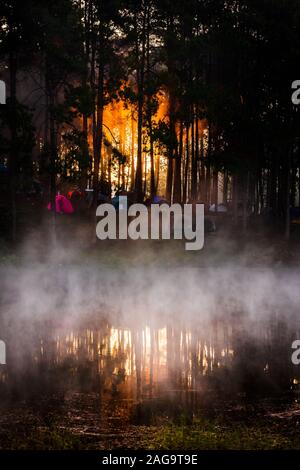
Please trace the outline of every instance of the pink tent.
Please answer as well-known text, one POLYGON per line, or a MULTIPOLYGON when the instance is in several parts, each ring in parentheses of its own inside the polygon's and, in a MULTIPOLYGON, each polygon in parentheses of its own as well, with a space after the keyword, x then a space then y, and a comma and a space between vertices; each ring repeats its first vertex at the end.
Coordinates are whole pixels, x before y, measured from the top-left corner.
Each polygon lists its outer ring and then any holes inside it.
MULTIPOLYGON (((55 201, 55 205, 56 213, 61 213, 72 214, 74 211, 73 207, 71 203, 65 196, 61 195, 57 195, 55 201)), ((51 211, 51 203, 49 203, 47 207, 49 211, 50 209, 51 211)))

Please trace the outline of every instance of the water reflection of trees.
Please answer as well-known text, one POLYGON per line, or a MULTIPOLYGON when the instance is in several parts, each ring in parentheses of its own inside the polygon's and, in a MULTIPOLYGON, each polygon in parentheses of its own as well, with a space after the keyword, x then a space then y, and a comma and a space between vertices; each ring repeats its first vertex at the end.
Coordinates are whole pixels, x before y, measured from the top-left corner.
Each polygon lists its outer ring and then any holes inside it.
POLYGON ((284 322, 262 324, 258 322, 244 325, 240 322, 230 323, 216 319, 209 327, 187 328, 169 325, 159 328, 147 326, 138 329, 116 328, 106 324, 100 328, 75 330, 57 335, 52 343, 52 352, 41 347, 40 356, 41 362, 46 357, 51 358, 53 366, 68 367, 74 383, 85 389, 92 387, 101 391, 114 393, 129 392, 135 396, 152 396, 163 390, 192 390, 200 392, 209 389, 229 394, 233 391, 250 393, 258 391, 275 389, 279 390, 289 388, 294 373, 290 359, 291 333, 284 322))
POLYGON ((93 391, 103 394, 150 398, 164 393, 170 395, 184 391, 200 394, 208 392, 220 394, 224 397, 231 397, 235 394, 251 394, 277 392, 290 390, 297 371, 291 364, 291 344, 296 335, 284 320, 245 322, 242 316, 232 316, 228 319, 216 318, 208 325, 185 326, 181 325, 151 326, 128 328, 121 326, 115 327, 104 321, 90 327, 58 331, 48 325, 46 331, 40 330, 31 346, 22 357, 22 367, 18 366, 18 357, 12 358, 12 366, 8 379, 2 372, 1 381, 20 383, 29 378, 29 383, 38 385, 38 389, 78 389, 82 391, 93 391))

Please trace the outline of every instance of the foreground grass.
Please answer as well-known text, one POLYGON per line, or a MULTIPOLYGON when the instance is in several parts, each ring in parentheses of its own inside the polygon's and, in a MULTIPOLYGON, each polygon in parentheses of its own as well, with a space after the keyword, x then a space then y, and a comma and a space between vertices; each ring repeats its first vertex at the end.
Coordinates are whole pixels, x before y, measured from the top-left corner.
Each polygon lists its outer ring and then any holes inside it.
MULTIPOLYGON (((130 431, 127 436, 125 432, 118 442, 114 441, 113 445, 107 441, 104 445, 106 449, 122 448, 154 450, 257 450, 300 449, 300 438, 297 434, 297 428, 290 434, 286 433, 284 428, 271 426, 235 424, 224 425, 202 420, 197 420, 191 425, 168 424, 161 426, 142 426, 143 430, 138 439, 130 438, 130 431)), ((100 435, 91 440, 66 430, 52 427, 35 429, 28 433, 14 435, 6 448, 17 450, 62 450, 99 449, 103 448, 103 442, 100 435)))
POLYGON ((177 425, 171 424, 162 428, 157 432, 153 441, 148 448, 150 449, 189 450, 263 450, 286 449, 300 449, 300 435, 299 437, 295 428, 293 435, 289 435, 279 428, 273 426, 249 425, 240 424, 227 426, 203 421, 197 421, 191 425, 177 425))
POLYGON ((25 435, 14 435, 10 441, 1 448, 12 450, 84 450, 84 445, 78 437, 68 432, 63 432, 57 429, 49 429, 45 430, 36 430, 25 435))

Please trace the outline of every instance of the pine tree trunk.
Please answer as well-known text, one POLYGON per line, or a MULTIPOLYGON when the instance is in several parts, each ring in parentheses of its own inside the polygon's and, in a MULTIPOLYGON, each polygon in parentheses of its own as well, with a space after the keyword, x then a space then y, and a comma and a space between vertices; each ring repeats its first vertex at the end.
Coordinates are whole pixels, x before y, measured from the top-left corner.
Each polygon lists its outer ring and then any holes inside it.
POLYGON ((16 197, 16 179, 17 157, 17 145, 16 112, 17 112, 16 108, 17 104, 16 99, 16 85, 17 63, 17 59, 15 54, 12 50, 9 55, 10 79, 10 136, 11 140, 10 144, 9 161, 10 190, 11 218, 11 236, 13 243, 16 239, 17 231, 17 220, 16 197))
POLYGON ((187 122, 186 127, 186 152, 185 169, 184 178, 183 197, 183 202, 186 203, 188 198, 188 193, 187 195, 188 187, 188 181, 189 161, 189 125, 187 122))
POLYGON ((179 142, 179 151, 175 159, 175 165, 174 186, 174 202, 177 203, 181 203, 181 164, 182 160, 183 144, 183 123, 181 119, 180 123, 179 142))
POLYGON ((288 240, 290 239, 290 194, 291 180, 290 176, 291 162, 291 156, 292 150, 290 147, 287 152, 286 171, 286 185, 285 206, 285 239, 288 240))
POLYGON ((104 85, 103 68, 103 64, 100 63, 98 69, 98 85, 97 89, 96 110, 94 118, 94 124, 95 128, 93 132, 93 139, 94 143, 93 147, 94 167, 93 181, 94 197, 94 205, 97 206, 97 198, 99 187, 99 169, 101 158, 103 138, 103 89, 104 85))

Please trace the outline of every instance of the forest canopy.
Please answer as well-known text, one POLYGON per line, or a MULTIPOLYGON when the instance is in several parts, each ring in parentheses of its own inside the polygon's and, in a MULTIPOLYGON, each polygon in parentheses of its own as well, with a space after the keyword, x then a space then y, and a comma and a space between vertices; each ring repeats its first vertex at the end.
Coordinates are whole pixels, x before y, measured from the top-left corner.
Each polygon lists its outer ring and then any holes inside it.
POLYGON ((9 170, 11 202, 14 211, 16 189, 24 179, 39 178, 53 200, 58 190, 70 186, 84 190, 89 187, 110 197, 120 191, 132 192, 139 201, 159 195, 171 203, 199 202, 209 205, 223 203, 230 207, 236 220, 239 211, 243 211, 246 226, 248 215, 267 213, 284 222, 289 233, 290 207, 299 206, 300 181, 299 108, 291 99, 293 82, 298 79, 300 56, 300 5, 298 0, 192 0, 183 3, 177 0, 102 1, 92 0, 25 0, 21 2, 2 0, 0 10, 0 77, 7 85, 7 104, 0 107, 0 164, 9 170))

